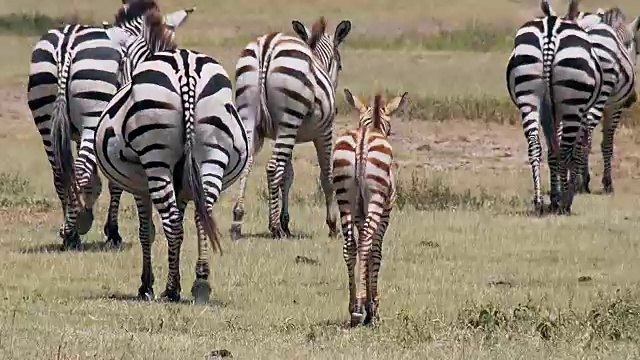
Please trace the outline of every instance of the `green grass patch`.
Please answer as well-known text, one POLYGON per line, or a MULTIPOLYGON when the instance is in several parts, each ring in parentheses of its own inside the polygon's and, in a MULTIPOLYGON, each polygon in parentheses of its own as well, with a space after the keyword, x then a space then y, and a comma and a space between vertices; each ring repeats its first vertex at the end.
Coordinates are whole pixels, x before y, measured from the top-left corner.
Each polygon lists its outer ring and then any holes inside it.
POLYGON ((29 180, 24 178, 18 174, 2 172, 0 175, 0 208, 18 208, 22 207, 27 208, 36 208, 43 211, 51 209, 53 206, 53 202, 48 199, 33 197, 34 192, 29 180))
POLYGON ((65 24, 78 24, 95 25, 93 20, 83 18, 76 14, 70 14, 57 17, 53 17, 37 12, 31 13, 13 13, 0 15, 0 33, 5 34, 25 36, 33 36, 42 35, 50 29, 58 27, 65 24))

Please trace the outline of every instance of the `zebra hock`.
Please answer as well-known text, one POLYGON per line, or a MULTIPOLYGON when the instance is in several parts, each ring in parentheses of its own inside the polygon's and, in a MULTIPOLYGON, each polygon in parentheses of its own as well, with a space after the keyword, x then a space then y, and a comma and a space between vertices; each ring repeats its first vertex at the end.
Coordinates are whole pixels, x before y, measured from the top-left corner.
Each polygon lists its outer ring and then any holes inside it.
POLYGON ((588 34, 581 26, 575 23, 578 13, 577 1, 571 0, 566 18, 547 16, 531 20, 521 26, 517 32, 514 41, 514 47, 507 63, 506 76, 507 89, 513 102, 518 108, 521 114, 524 133, 528 143, 528 153, 533 179, 533 203, 536 213, 543 214, 544 208, 540 185, 540 176, 541 146, 539 136, 540 125, 547 141, 550 178, 551 210, 560 213, 570 213, 575 191, 577 152, 577 138, 587 117, 587 110, 593 106, 600 97, 603 73, 588 34))
POLYGON ((326 32, 326 20, 321 16, 310 29, 295 19, 291 24, 298 37, 291 36, 281 33, 272 33, 262 36, 251 42, 243 49, 242 54, 236 65, 236 91, 235 95, 238 111, 248 131, 252 151, 249 163, 240 181, 240 188, 233 210, 233 221, 230 231, 233 240, 242 237, 241 225, 245 212, 244 199, 254 157, 261 151, 265 137, 274 140, 271 157, 266 166, 269 197, 269 228, 273 238, 290 237, 288 199, 294 176, 292 161, 292 154, 295 144, 313 142, 320 167, 320 181, 325 196, 326 220, 330 236, 336 236, 337 221, 333 206, 333 196, 331 168, 331 158, 335 110, 335 91, 342 66, 339 48, 351 30, 351 22, 343 19, 332 34, 326 32))

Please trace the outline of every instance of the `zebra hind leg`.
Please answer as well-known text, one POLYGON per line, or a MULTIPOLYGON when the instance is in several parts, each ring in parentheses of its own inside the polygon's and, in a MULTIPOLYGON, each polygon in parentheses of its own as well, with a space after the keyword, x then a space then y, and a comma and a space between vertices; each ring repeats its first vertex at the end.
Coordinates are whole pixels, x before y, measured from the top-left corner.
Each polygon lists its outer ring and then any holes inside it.
POLYGON ((280 223, 285 236, 290 237, 291 233, 289 227, 290 216, 288 207, 289 203, 289 195, 291 187, 293 183, 294 175, 292 160, 289 160, 285 165, 283 185, 282 186, 282 209, 280 217, 280 223))
POLYGON ((155 230, 152 219, 152 206, 150 198, 147 196, 135 196, 135 200, 137 208, 139 221, 139 237, 142 250, 143 264, 141 278, 141 285, 138 290, 138 296, 141 300, 150 301, 155 297, 153 288, 154 278, 151 261, 151 246, 155 237, 155 230))
POLYGON ((109 180, 108 187, 110 197, 110 201, 108 211, 107 220, 103 229, 105 245, 109 247, 116 248, 120 247, 122 243, 122 238, 119 233, 118 218, 119 208, 121 197, 123 190, 109 180))
POLYGON ((89 232, 93 224, 94 218, 93 210, 102 190, 102 183, 97 171, 94 171, 91 176, 90 182, 90 186, 82 188, 82 195, 84 198, 85 207, 79 210, 77 221, 77 227, 79 235, 84 235, 89 232))
POLYGON ((280 205, 280 200, 285 164, 281 164, 276 158, 273 157, 268 163, 266 168, 268 185, 269 199, 269 230, 271 231, 273 238, 277 239, 282 238, 286 235, 283 230, 280 221, 280 216, 281 212, 280 205))

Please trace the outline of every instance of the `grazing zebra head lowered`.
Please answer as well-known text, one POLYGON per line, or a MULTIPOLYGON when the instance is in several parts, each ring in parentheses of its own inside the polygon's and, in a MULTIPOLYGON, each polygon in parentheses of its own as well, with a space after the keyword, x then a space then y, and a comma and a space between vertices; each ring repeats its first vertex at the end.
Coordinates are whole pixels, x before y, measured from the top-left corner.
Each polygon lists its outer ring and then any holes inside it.
POLYGON ((351 21, 341 20, 333 35, 325 33, 327 25, 324 17, 320 17, 309 30, 296 19, 291 23, 298 37, 276 32, 260 36, 245 47, 236 65, 236 102, 240 116, 246 126, 252 150, 252 155, 246 170, 240 181, 240 189, 233 211, 233 221, 230 232, 233 239, 240 239, 247 180, 252 168, 253 158, 261 149, 265 138, 275 139, 271 157, 267 165, 269 220, 269 228, 273 237, 278 238, 291 235, 289 228, 288 198, 294 175, 291 159, 295 144, 313 142, 315 147, 320 169, 320 180, 325 197, 326 219, 330 237, 337 234, 337 217, 333 208, 333 193, 331 175, 331 156, 335 111, 335 90, 342 65, 338 47, 343 43, 351 28, 351 21))
POLYGON ((382 259, 382 241, 388 226, 389 218, 395 198, 395 191, 392 161, 393 156, 392 147, 388 140, 391 129, 391 116, 398 110, 405 107, 407 100, 407 92, 386 102, 379 93, 374 96, 372 104, 368 105, 345 88, 345 99, 359 114, 359 124, 357 129, 349 131, 337 139, 332 159, 333 165, 333 180, 344 239, 343 255, 347 266, 349 287, 349 311, 351 315, 351 325, 370 324, 376 320, 379 301, 377 286, 378 275, 382 259), (357 283, 355 277, 355 264, 359 264, 358 278, 357 283), (354 232, 354 223, 356 224, 358 235, 356 240, 354 232))

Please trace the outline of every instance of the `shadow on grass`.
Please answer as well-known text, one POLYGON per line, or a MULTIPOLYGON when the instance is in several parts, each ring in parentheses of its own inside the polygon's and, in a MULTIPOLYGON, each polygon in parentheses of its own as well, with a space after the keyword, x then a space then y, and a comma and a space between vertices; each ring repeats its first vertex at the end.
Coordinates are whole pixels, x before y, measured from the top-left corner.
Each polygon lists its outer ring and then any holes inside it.
POLYGON ((279 241, 279 240, 283 241, 288 240, 296 240, 309 239, 313 238, 313 235, 309 233, 300 231, 301 232, 297 232, 293 231, 291 236, 280 239, 273 239, 271 232, 243 233, 238 241, 250 239, 259 239, 279 241))
MULTIPOLYGON (((193 300, 190 298, 181 297, 179 301, 174 303, 162 298, 160 298, 158 294, 154 300, 143 300, 139 298, 137 294, 131 294, 118 292, 109 294, 106 293, 101 295, 100 294, 83 297, 84 300, 94 301, 99 300, 99 301, 108 300, 122 302, 148 303, 151 304, 166 304, 189 305, 193 305, 193 300)), ((220 307, 226 307, 230 304, 222 300, 213 298, 209 300, 207 306, 220 307)))
POLYGON ((76 252, 116 252, 128 250, 132 247, 132 243, 123 243, 118 247, 114 247, 102 241, 94 241, 92 242, 85 242, 81 243, 80 248, 71 250, 64 250, 61 243, 55 243, 38 245, 21 248, 18 252, 26 254, 43 253, 53 253, 76 252))

